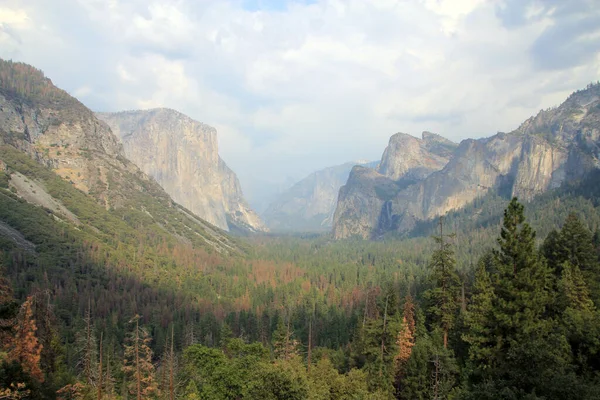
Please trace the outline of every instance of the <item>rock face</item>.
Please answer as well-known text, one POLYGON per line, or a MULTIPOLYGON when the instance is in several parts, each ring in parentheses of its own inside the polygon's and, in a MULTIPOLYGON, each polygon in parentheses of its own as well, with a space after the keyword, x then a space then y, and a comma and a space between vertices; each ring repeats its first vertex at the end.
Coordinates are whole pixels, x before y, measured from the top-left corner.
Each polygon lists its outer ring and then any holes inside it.
POLYGON ((379 173, 393 180, 397 181, 402 179, 418 181, 424 179, 433 172, 442 169, 446 164, 452 152, 456 148, 456 144, 438 135, 428 132, 423 132, 421 140, 408 134, 398 133, 391 137, 388 145, 383 154, 378 170, 379 173))
POLYGON ((327 168, 313 173, 295 184, 289 189, 283 192, 267 209, 262 216, 271 230, 278 231, 309 232, 324 231, 331 229, 336 204, 340 187, 345 184, 352 168, 356 165, 366 164, 363 162, 351 162, 327 168))
MULTIPOLYGON (((124 209, 135 212, 126 214, 152 220, 158 227, 184 243, 198 242, 224 253, 239 252, 237 245, 220 230, 193 215, 172 200, 154 179, 148 176, 126 157, 122 144, 107 124, 101 121, 84 105, 64 91, 56 87, 38 70, 26 64, 0 60, 0 146, 3 154, 9 154, 17 149, 25 153, 39 163, 50 168, 61 177, 111 211, 119 212, 124 209)), ((87 223, 74 215, 75 211, 66 209, 51 196, 49 188, 37 184, 34 177, 28 181, 21 175, 12 170, 9 184, 21 198, 31 203, 40 205, 65 217, 76 225, 87 223)), ((0 167, 6 170, 6 162, 0 159, 0 167)))
POLYGON ((218 155, 217 133, 214 128, 196 121, 176 111, 168 109, 154 109, 142 111, 130 111, 114 113, 97 113, 98 118, 106 122, 123 143, 125 155, 159 183, 172 198, 202 218, 222 229, 245 232, 265 231, 265 227, 258 216, 245 202, 238 178, 218 155))
POLYGON ((452 152, 456 148, 456 144, 436 134, 428 132, 422 132, 422 140, 404 133, 398 133, 392 136, 379 164, 376 169, 356 166, 352 169, 347 184, 340 189, 338 203, 334 214, 333 233, 335 238, 344 238, 357 235, 366 238, 385 232, 394 222, 396 218, 391 212, 390 201, 394 198, 404 189, 426 178, 446 165, 452 152))
POLYGON ((51 81, 43 76, 42 72, 28 65, 0 60, 0 67, 7 76, 0 80, 0 144, 9 144, 27 153, 39 162, 53 169, 62 177, 71 182, 79 189, 95 197, 108 208, 117 208, 122 205, 125 191, 140 188, 139 182, 151 184, 151 180, 132 163, 125 158, 122 146, 106 124, 98 120, 91 111, 78 101, 53 85, 51 81), (124 178, 130 175, 135 176, 135 180, 124 178))
POLYGON ((526 121, 512 133, 499 133, 489 138, 464 140, 454 151, 442 139, 446 153, 440 153, 440 147, 436 147, 436 157, 425 154, 422 146, 417 146, 414 139, 403 139, 401 144, 393 136, 385 152, 378 172, 354 168, 347 183, 341 190, 334 220, 333 232, 336 239, 357 235, 366 238, 376 237, 390 231, 409 232, 417 220, 427 220, 465 206, 477 198, 491 191, 507 197, 516 196, 523 200, 528 200, 550 189, 558 187, 567 180, 579 179, 592 169, 599 167, 600 145, 600 85, 595 84, 573 94, 559 107, 543 111, 526 121), (418 160, 430 159, 429 169, 423 169, 418 160))

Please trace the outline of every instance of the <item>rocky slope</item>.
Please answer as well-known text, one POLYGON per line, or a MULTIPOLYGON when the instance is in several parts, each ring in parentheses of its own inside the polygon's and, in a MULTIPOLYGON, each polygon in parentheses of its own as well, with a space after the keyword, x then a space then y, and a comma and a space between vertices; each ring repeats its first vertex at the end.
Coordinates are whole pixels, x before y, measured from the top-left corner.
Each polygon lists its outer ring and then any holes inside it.
POLYGON ((366 162, 350 162, 344 164, 317 171, 298 182, 278 196, 276 200, 272 202, 262 216, 269 228, 276 231, 310 232, 331 230, 335 208, 340 187, 345 184, 352 168, 356 165, 362 165, 366 162))
POLYGON ((239 181, 218 154, 217 132, 214 128, 196 121, 176 111, 168 109, 155 109, 140 111, 130 111, 114 113, 97 113, 98 118, 106 122, 123 143, 125 155, 137 165, 147 174, 153 177, 176 201, 221 229, 239 231, 264 231, 265 228, 257 214, 249 207, 243 196, 239 181))
POLYGON ((529 200, 550 189, 558 187, 564 182, 582 178, 591 170, 599 167, 600 146, 600 85, 596 84, 573 94, 559 107, 543 111, 526 121, 512 133, 499 133, 489 138, 464 140, 451 154, 450 161, 438 171, 433 172, 422 179, 405 180, 408 174, 405 160, 415 158, 414 146, 397 146, 399 150, 390 156, 389 146, 383 156, 392 159, 386 163, 393 165, 399 161, 399 167, 367 172, 355 168, 351 174, 348 182, 341 190, 334 220, 333 232, 336 239, 357 235, 367 238, 374 237, 390 231, 409 232, 418 220, 427 220, 465 206, 477 198, 491 191, 507 197, 516 196, 523 200, 529 200), (402 148, 411 149, 411 156, 404 156, 402 148))
MULTIPOLYGON (((107 124, 97 119, 93 112, 67 93, 57 87, 37 69, 25 64, 0 60, 0 160, 6 158, 2 164, 8 165, 9 158, 13 165, 19 165, 26 173, 31 169, 18 160, 18 155, 24 153, 44 166, 49 168, 73 186, 102 205, 108 211, 125 209, 143 213, 145 218, 150 217, 157 228, 175 235, 181 240, 192 243, 197 240, 221 251, 231 251, 235 245, 218 229, 194 216, 187 210, 175 203, 159 185, 125 157, 122 145, 107 124)), ((10 180, 9 184, 21 198, 63 216, 67 220, 75 220, 71 214, 77 215, 77 211, 63 212, 59 201, 55 204, 51 201, 54 196, 42 181, 22 184, 24 179, 16 170, 6 171, 10 180)))

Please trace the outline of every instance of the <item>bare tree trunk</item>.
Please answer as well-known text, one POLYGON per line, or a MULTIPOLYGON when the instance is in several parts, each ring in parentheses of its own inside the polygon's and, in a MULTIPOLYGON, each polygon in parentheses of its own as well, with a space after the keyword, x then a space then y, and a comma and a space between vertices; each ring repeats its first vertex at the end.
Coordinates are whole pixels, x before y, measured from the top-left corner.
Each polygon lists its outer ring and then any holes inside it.
POLYGON ((100 346, 99 351, 100 351, 99 358, 98 377, 97 394, 97 400, 101 400, 102 396, 103 374, 103 332, 101 332, 100 342, 100 346))
POLYGON ((387 310, 388 304, 389 296, 390 295, 386 296, 386 301, 384 310, 384 314, 383 329, 381 343, 381 356, 380 373, 380 377, 382 374, 383 367, 384 361, 384 357, 385 341, 384 343, 386 331, 387 314, 387 310))
POLYGON ((88 386, 92 384, 92 369, 91 362, 92 354, 91 343, 92 339, 91 330, 91 300, 88 300, 88 308, 85 319, 86 325, 86 345, 84 365, 84 372, 88 386))
POLYGON ((169 386, 170 400, 174 400, 175 399, 174 388, 174 325, 172 325, 171 343, 169 359, 169 366, 170 370, 169 379, 169 386))
POLYGON ((368 306, 370 289, 368 287, 367 291, 365 303, 365 310, 364 310, 362 326, 364 328, 366 321, 367 314, 368 310, 368 306))
POLYGON ((289 356, 290 356, 289 352, 289 348, 290 330, 290 319, 288 315, 287 328, 285 343, 284 358, 285 360, 289 360, 289 356))
POLYGON ((434 375, 434 393, 433 398, 434 400, 438 400, 439 398, 439 357, 437 354, 435 357, 434 364, 435 368, 434 375))
POLYGON ((169 360, 169 339, 167 336, 166 340, 162 359, 161 364, 161 374, 160 387, 161 389, 164 393, 166 399, 167 389, 167 372, 169 360))
POLYGON ((311 360, 312 340, 312 314, 309 320, 309 327, 308 346, 307 365, 307 372, 310 373, 311 365, 311 360))
POLYGON ((136 326, 135 349, 136 372, 137 394, 137 400, 142 400, 141 393, 141 376, 139 356, 139 318, 137 318, 136 321, 136 326))
POLYGON ((107 370, 106 377, 107 391, 110 399, 111 397, 111 400, 114 392, 114 385, 112 379, 111 371, 110 354, 110 349, 107 355, 107 370))

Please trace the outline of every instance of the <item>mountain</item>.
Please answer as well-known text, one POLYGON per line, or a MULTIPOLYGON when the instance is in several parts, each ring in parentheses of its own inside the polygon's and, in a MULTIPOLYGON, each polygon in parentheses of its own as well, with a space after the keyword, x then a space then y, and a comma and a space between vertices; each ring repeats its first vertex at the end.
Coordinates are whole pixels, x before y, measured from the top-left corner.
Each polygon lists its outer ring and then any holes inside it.
MULTIPOLYGON (((585 177, 588 172, 599 167, 600 143, 600 85, 596 84, 574 93, 559 107, 541 111, 511 133, 499 133, 489 138, 464 140, 453 152, 449 147, 443 147, 446 153, 440 153, 437 147, 438 155, 444 155, 441 159, 429 158, 428 167, 422 175, 407 170, 406 160, 416 160, 414 147, 396 146, 396 152, 391 151, 393 136, 380 165, 385 166, 384 159, 388 158, 387 164, 401 166, 395 168, 376 171, 365 171, 357 167, 351 172, 348 182, 341 190, 334 220, 333 232, 336 239, 357 235, 367 238, 375 237, 390 231, 404 233, 414 228, 418 221, 428 220, 453 210, 460 209, 491 192, 504 197, 516 196, 523 200, 528 201, 550 189, 558 188, 565 182, 571 182, 585 177), (447 164, 443 165, 444 156, 448 158, 447 164), (426 174, 436 168, 440 170, 426 174)), ((420 171, 417 163, 413 163, 413 170, 420 171)))
POLYGON ((379 233, 390 224, 392 216, 387 205, 390 200, 407 187, 425 179, 436 171, 441 170, 446 164, 455 148, 456 144, 436 134, 424 131, 420 139, 404 133, 397 133, 391 137, 388 144, 376 169, 362 166, 355 166, 351 171, 347 182, 340 190, 333 221, 333 232, 336 239, 357 235, 367 238, 379 233))
POLYGON ((339 189, 347 180, 351 169, 356 165, 365 164, 365 162, 351 162, 323 169, 315 172, 298 182, 278 196, 276 200, 271 203, 262 215, 269 228, 276 231, 293 231, 297 232, 324 231, 331 229, 339 189))
POLYGON ((265 227, 259 217, 248 205, 243 196, 238 178, 219 156, 218 152, 217 133, 214 128, 196 121, 174 110, 161 108, 141 111, 129 111, 114 113, 96 113, 97 117, 108 124, 112 130, 122 141, 125 155, 160 184, 173 199, 204 219, 222 229, 239 232, 249 232, 264 231, 265 227))
POLYGON ((7 185, 18 198, 46 209, 58 219, 76 225, 81 221, 98 235, 116 235, 108 226, 110 221, 119 224, 122 230, 132 229, 141 233, 143 226, 156 231, 155 236, 183 243, 195 244, 224 252, 236 252, 237 245, 219 229, 195 216, 188 210, 175 203, 156 181, 145 174, 125 156, 122 145, 107 124, 97 119, 93 112, 67 93, 57 87, 37 69, 25 64, 0 60, 0 158, 4 167, 7 185), (36 161, 38 166, 30 164, 23 156, 36 161))

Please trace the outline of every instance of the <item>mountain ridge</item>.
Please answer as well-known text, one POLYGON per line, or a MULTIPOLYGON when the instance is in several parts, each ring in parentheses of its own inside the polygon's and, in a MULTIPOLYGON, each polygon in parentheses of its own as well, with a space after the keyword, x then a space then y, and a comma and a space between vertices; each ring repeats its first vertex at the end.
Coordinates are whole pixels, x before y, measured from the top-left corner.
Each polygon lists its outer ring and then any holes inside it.
POLYGON ((66 92, 58 88, 39 70, 27 64, 0 60, 0 158, 5 167, 6 187, 11 187, 21 199, 28 199, 50 211, 60 219, 59 215, 68 216, 61 206, 101 232, 104 221, 115 219, 115 212, 125 221, 158 229, 178 242, 193 243, 227 253, 237 253, 240 249, 220 229, 197 217, 172 200, 153 178, 146 175, 134 164, 126 158, 120 142, 105 123, 97 119, 91 110, 66 92), (26 156, 41 166, 52 170, 50 174, 27 163, 21 156, 26 156), (102 212, 87 200, 92 200, 103 208, 107 213, 102 220, 98 217, 102 212), (55 175, 71 186, 67 187, 58 183, 55 175), (45 196, 54 200, 40 203, 40 196, 45 196), (18 183, 26 179, 34 179, 27 185, 18 183), (80 198, 79 202, 71 202, 74 197, 80 198), (89 213, 82 219, 82 213, 89 213))
MULTIPOLYGON (((406 174, 399 176, 388 172, 388 176, 376 177, 363 173, 352 175, 341 190, 334 220, 333 235, 339 239, 356 235, 366 238, 374 238, 391 231, 410 232, 418 221, 428 220, 465 206, 490 191, 500 193, 506 197, 515 196, 527 201, 548 190, 561 186, 564 182, 582 178, 589 171, 599 167, 600 145, 600 84, 590 84, 586 89, 575 92, 558 107, 540 112, 509 133, 501 132, 488 138, 463 140, 455 149, 445 165, 422 179, 411 182, 403 181, 406 174)), ((404 162, 406 149, 398 147, 392 162, 404 162)), ((381 158, 390 157, 389 144, 381 158)), ((414 167, 419 168, 418 162, 414 167)))

